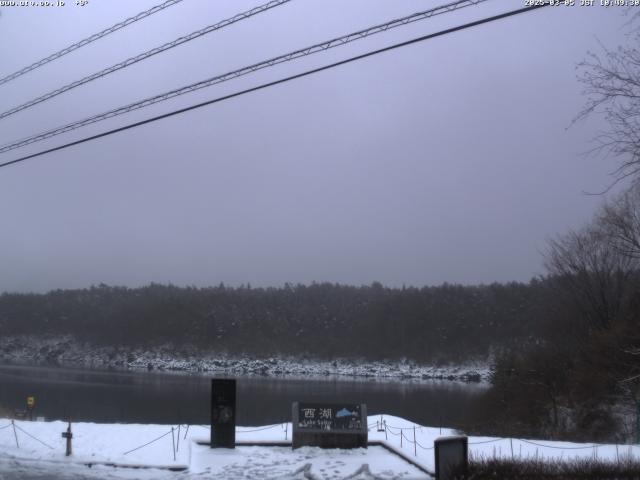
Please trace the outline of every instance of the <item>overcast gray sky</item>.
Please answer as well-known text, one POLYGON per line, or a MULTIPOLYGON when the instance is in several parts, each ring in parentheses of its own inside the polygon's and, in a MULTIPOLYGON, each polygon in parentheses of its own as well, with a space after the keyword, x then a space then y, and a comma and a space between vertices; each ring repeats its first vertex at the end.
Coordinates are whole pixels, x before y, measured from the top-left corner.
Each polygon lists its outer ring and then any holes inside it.
MULTIPOLYGON (((581 156, 602 126, 597 118, 566 129, 584 102, 574 68, 588 51, 623 43, 627 19, 620 8, 578 7, 548 8, 428 41, 8 167, 0 170, 0 291, 37 291, 104 284, 135 286, 156 282, 201 286, 217 284, 267 286, 318 281, 365 284, 376 280, 391 286, 527 280, 544 272, 542 251, 548 238, 587 222, 603 198, 583 195, 582 191, 599 191, 611 182, 612 161, 581 156)), ((179 47, 0 121, 0 144, 342 34, 444 3, 423 0, 297 0, 179 47)), ((126 58, 259 4, 260 0, 187 0, 1 87, 0 107, 3 111, 126 58)), ((5 75, 161 1, 90 0, 83 8, 68 0, 65 7, 10 7, 0 8, 0 77, 5 75)), ((317 66, 495 13, 523 6, 521 0, 497 0, 404 27, 293 63, 282 65, 0 156, 2 161, 317 66)))

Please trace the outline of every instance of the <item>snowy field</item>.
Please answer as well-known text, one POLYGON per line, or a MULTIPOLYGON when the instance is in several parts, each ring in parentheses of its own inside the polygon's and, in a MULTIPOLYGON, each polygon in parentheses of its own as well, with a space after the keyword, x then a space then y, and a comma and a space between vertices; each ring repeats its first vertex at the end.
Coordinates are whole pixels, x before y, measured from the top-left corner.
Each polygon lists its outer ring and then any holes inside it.
POLYGON ((232 357, 220 352, 204 352, 188 346, 160 345, 152 350, 118 347, 100 347, 79 341, 68 335, 49 336, 15 335, 0 338, 0 363, 16 363, 30 365, 45 364, 89 368, 114 368, 118 369, 199 372, 234 375, 256 374, 260 375, 315 376, 338 375, 367 377, 385 379, 438 379, 470 381, 487 381, 491 372, 488 364, 476 363, 440 366, 416 364, 408 361, 388 362, 357 361, 352 359, 339 359, 335 361, 327 361, 286 357, 271 357, 263 359, 244 357, 232 357))
MULTIPOLYGON (((381 443, 366 449, 344 450, 325 450, 308 447, 295 450, 280 444, 291 441, 291 423, 256 427, 237 427, 237 443, 279 443, 272 446, 240 446, 234 450, 214 450, 197 442, 209 442, 209 426, 157 425, 75 423, 73 425, 73 456, 65 457, 65 440, 61 436, 68 424, 58 421, 49 422, 0 420, 0 480, 61 478, 66 479, 189 479, 194 478, 255 479, 422 479, 431 478, 424 471, 434 470, 433 443, 437 437, 456 434, 451 430, 419 426, 396 416, 369 416, 369 441, 381 443), (381 418, 387 426, 378 431, 381 418), (169 468, 183 469, 179 472, 170 471, 169 468)), ((470 454, 475 457, 529 458, 533 457, 562 459, 595 457, 613 462, 629 456, 640 458, 640 446, 589 444, 536 440, 483 437, 469 437, 470 454)))

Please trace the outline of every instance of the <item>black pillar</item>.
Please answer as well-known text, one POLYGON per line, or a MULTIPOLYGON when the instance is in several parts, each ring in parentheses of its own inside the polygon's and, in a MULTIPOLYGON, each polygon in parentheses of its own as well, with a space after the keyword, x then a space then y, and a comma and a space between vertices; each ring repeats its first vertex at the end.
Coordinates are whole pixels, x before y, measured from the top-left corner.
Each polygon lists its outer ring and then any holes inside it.
POLYGON ((211 400, 211 440, 210 444, 211 448, 235 448, 236 403, 236 379, 212 379, 211 400))

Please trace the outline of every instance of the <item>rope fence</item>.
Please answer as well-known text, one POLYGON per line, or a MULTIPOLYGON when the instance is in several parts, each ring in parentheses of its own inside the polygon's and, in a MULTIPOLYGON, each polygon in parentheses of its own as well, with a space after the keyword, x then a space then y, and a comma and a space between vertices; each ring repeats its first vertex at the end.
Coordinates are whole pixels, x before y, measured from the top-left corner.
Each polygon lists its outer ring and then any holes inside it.
MULTIPOLYGON (((515 458, 513 446, 514 442, 519 442, 532 445, 538 447, 556 450, 593 450, 596 457, 598 447, 609 447, 614 445, 604 444, 594 444, 582 446, 563 446, 551 445, 523 439, 505 438, 500 437, 487 440, 473 441, 469 442, 468 445, 481 445, 508 441, 510 446, 512 458, 515 458)), ((414 452, 417 457, 417 447, 424 451, 434 450, 434 446, 429 447, 421 444, 415 437, 415 433, 417 430, 421 431, 421 427, 417 425, 406 427, 400 427, 386 424, 386 421, 377 421, 375 425, 382 427, 380 431, 385 431, 385 437, 387 433, 400 438, 400 447, 404 447, 404 442, 414 446, 414 452), (414 431, 414 440, 404 433, 407 431, 414 431)), ((616 457, 619 458, 618 449, 619 445, 615 443, 616 453, 616 457)), ((630 449, 637 445, 628 445, 630 449)), ((496 450, 494 446, 494 456, 496 450)))
POLYGON ((151 441, 144 444, 140 446, 123 453, 123 455, 126 455, 133 452, 152 444, 169 435, 174 431, 173 428, 171 430, 151 441))
MULTIPOLYGON (((516 456, 522 457, 522 443, 545 449, 560 450, 593 450, 594 459, 597 457, 599 447, 613 447, 614 445, 597 443, 581 446, 564 446, 552 445, 524 439, 510 438, 492 438, 487 440, 471 441, 467 443, 471 446, 491 444, 508 440, 512 459, 516 456), (514 442, 520 442, 520 453, 514 454, 514 442)), ((416 432, 423 430, 418 425, 403 427, 389 425, 382 419, 366 426, 370 430, 375 426, 378 432, 384 432, 386 438, 387 432, 400 439, 400 448, 404 448, 404 442, 413 447, 415 456, 418 456, 418 448, 425 452, 434 450, 434 445, 428 446, 421 444, 416 437, 416 432), (413 430, 413 438, 405 432, 413 430)), ((184 428, 184 440, 186 440, 188 432, 191 426, 199 427, 210 431, 210 426, 202 425, 179 424, 178 427, 173 427, 161 435, 145 443, 127 451, 122 454, 124 456, 153 444, 170 435, 174 461, 179 447, 181 432, 184 428), (176 442, 176 430, 177 432, 177 445, 176 442)), ((8 424, 0 426, 0 431, 12 427, 15 438, 16 447, 20 448, 18 436, 18 431, 53 451, 53 447, 30 433, 13 420, 8 424)), ((277 428, 288 430, 288 422, 243 430, 236 430, 236 434, 243 434, 270 430, 277 428)), ((629 456, 632 449, 638 448, 638 445, 623 445, 615 444, 616 456, 619 462, 619 446, 629 446, 629 456)), ((493 446, 493 453, 495 457, 497 447, 493 446)), ((536 448, 536 457, 538 454, 538 448, 536 448)), ((502 448, 499 453, 502 455, 502 448)))
POLYGON ((473 442, 469 442, 469 445, 475 445, 493 443, 498 442, 503 440, 507 440, 508 439, 499 438, 495 438, 497 439, 493 439, 484 441, 473 442))
POLYGON ((433 446, 429 447, 426 447, 422 445, 418 442, 416 441, 417 446, 422 449, 425 450, 433 450, 434 448, 433 446))
POLYGON ((21 432, 36 441, 49 448, 53 450, 54 448, 45 442, 34 436, 28 432, 26 431, 18 425, 17 425, 12 421, 13 422, 7 426, 13 426, 14 428, 14 434, 16 437, 16 443, 19 449, 16 430, 20 431, 21 432))
POLYGON ((590 446, 572 447, 563 447, 547 445, 542 444, 522 439, 517 439, 522 442, 540 447, 554 449, 569 450, 592 449, 600 447, 606 444, 594 444, 590 446))
POLYGON ((278 427, 282 427, 282 425, 278 424, 254 429, 246 430, 236 430, 236 433, 245 433, 262 431, 272 429, 278 427))

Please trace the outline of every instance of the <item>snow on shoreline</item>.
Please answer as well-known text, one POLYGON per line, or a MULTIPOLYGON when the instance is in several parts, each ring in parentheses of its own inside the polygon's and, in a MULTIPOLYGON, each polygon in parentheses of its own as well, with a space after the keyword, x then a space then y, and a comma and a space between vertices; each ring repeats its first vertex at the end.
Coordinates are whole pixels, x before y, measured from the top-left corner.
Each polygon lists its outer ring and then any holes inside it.
MULTIPOLYGON (((67 429, 67 423, 59 421, 43 422, 15 421, 15 435, 11 419, 0 418, 0 477, 10 469, 20 468, 27 472, 38 469, 50 472, 75 466, 82 475, 62 478, 87 478, 89 464, 95 471, 108 465, 151 467, 150 471, 111 468, 109 478, 195 478, 202 478, 202 474, 216 478, 234 479, 255 478, 308 478, 295 474, 305 468, 316 478, 347 478, 366 464, 375 478, 430 478, 423 472, 434 470, 433 442, 436 438, 455 434, 454 430, 427 427, 390 415, 368 416, 369 441, 385 445, 353 450, 328 450, 306 447, 294 451, 286 444, 291 442, 291 424, 236 428, 237 443, 280 443, 278 446, 239 446, 234 450, 211 450, 206 444, 209 439, 209 427, 205 425, 179 426, 157 425, 74 423, 72 427, 74 452, 71 457, 64 457, 65 441, 59 434, 67 429), (166 472, 161 475, 157 468, 177 468, 187 470, 180 473, 166 472), (377 429, 380 419, 384 419, 387 431, 377 429)), ((566 442, 488 437, 469 437, 469 454, 475 458, 484 457, 556 459, 595 458, 613 462, 626 457, 639 458, 640 445, 622 445, 586 444, 566 442)))
POLYGON ((224 374, 256 374, 268 376, 323 376, 330 375, 404 379, 445 380, 475 382, 484 382, 489 380, 490 369, 486 363, 438 366, 417 364, 409 361, 394 362, 372 361, 358 361, 354 359, 339 359, 332 361, 287 357, 273 357, 257 359, 246 356, 231 356, 225 353, 199 351, 190 346, 175 347, 167 344, 157 346, 152 349, 98 346, 79 341, 70 335, 58 336, 15 335, 0 338, 0 363, 41 364, 94 368, 112 368, 126 370, 148 370, 219 373, 224 374))

